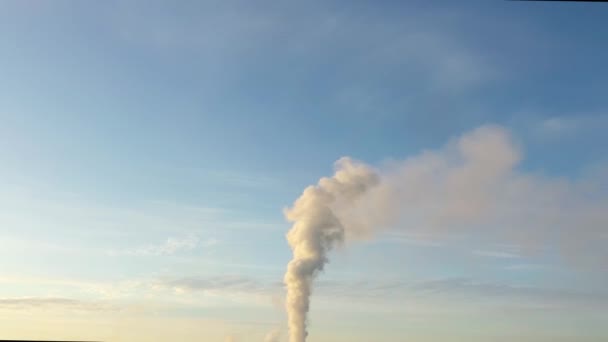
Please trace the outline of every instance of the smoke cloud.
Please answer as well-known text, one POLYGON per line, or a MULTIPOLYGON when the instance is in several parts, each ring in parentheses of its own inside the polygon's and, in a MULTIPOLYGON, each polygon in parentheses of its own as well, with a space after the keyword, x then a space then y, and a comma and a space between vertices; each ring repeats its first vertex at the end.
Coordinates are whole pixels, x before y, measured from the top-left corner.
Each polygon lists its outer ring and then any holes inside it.
POLYGON ((586 265, 595 264, 605 268, 608 253, 604 248, 608 240, 608 179, 603 172, 593 172, 576 180, 550 177, 537 173, 527 173, 516 169, 523 157, 520 149, 507 130, 497 126, 483 126, 451 141, 439 150, 425 152, 400 162, 389 162, 379 170, 348 158, 342 158, 336 162, 334 175, 306 188, 290 209, 285 210, 285 217, 294 224, 286 236, 293 253, 293 259, 289 262, 284 279, 287 291, 286 305, 290 342, 304 342, 307 336, 306 324, 312 290, 312 282, 328 261, 328 253, 343 242, 370 238, 383 228, 417 233, 422 230, 426 236, 439 236, 467 233, 474 239, 488 238, 515 243, 531 250, 545 249, 560 251, 565 259, 586 265))
POLYGON ((287 239, 293 251, 293 259, 289 262, 284 279, 287 290, 286 308, 288 315, 289 337, 291 342, 304 342, 307 336, 306 325, 306 316, 309 310, 312 282, 317 273, 323 270, 324 266, 328 261, 327 254, 334 246, 343 242, 345 234, 345 228, 336 214, 335 208, 351 206, 372 187, 378 183, 378 177, 369 167, 348 158, 342 158, 336 164, 336 174, 330 178, 322 178, 317 185, 306 188, 303 193, 296 201, 293 207, 285 211, 286 218, 294 223, 292 228, 287 235, 287 239))

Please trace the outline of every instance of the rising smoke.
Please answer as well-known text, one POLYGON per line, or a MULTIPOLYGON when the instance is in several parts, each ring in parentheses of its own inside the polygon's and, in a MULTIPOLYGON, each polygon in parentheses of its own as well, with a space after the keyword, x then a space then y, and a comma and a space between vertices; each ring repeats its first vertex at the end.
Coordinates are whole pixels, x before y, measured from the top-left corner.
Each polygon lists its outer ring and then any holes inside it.
POLYGON ((285 212, 287 219, 294 223, 292 228, 287 235, 287 239, 293 251, 293 259, 289 262, 284 279, 287 289, 287 295, 286 306, 288 315, 289 337, 291 342, 304 342, 307 336, 306 325, 306 316, 309 310, 312 282, 317 273, 323 270, 324 266, 328 261, 327 253, 336 245, 343 242, 345 234, 345 228, 336 214, 335 208, 342 206, 351 206, 372 187, 378 183, 378 177, 369 167, 346 158, 342 158, 336 164, 337 171, 332 178, 322 178, 317 185, 306 188, 303 193, 296 201, 293 207, 285 212))
POLYGON ((307 187, 291 208, 285 211, 285 216, 293 225, 286 238, 293 251, 293 259, 289 262, 284 279, 287 291, 286 305, 290 342, 305 342, 307 335, 307 314, 309 310, 312 282, 328 261, 328 254, 335 246, 344 242, 372 237, 378 230, 386 228, 408 230, 424 229, 426 234, 442 235, 457 232, 475 232, 476 237, 488 234, 526 246, 559 249, 562 254, 604 265, 608 257, 604 247, 608 240, 608 195, 605 191, 607 182, 605 176, 595 176, 573 181, 520 172, 516 168, 522 158, 520 150, 506 130, 495 126, 484 126, 466 134, 437 151, 426 151, 405 161, 388 163, 381 171, 349 158, 337 160, 335 174, 330 178, 322 178, 317 185, 307 187))

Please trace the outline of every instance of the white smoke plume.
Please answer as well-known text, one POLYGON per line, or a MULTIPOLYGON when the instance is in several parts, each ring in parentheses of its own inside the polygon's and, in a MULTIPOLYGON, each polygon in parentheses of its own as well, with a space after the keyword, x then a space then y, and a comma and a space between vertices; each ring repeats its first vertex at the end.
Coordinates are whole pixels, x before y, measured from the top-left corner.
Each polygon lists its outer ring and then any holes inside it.
POLYGON ((596 172, 575 181, 519 171, 517 167, 522 158, 519 148, 505 129, 495 126, 483 126, 447 144, 444 148, 434 151, 426 151, 405 161, 389 163, 379 170, 347 158, 339 159, 334 177, 321 179, 316 186, 307 187, 291 208, 285 211, 286 218, 294 224, 286 236, 294 254, 284 278, 287 291, 286 304, 290 342, 304 342, 307 335, 306 324, 312 290, 312 282, 328 261, 328 254, 334 246, 345 241, 370 238, 381 229, 394 229, 434 236, 467 232, 474 238, 489 237, 535 249, 559 250, 569 260, 576 260, 599 265, 605 269, 608 256, 605 246, 608 241, 608 190, 606 173, 596 172))
POLYGON ((345 228, 336 214, 336 208, 351 206, 372 187, 378 183, 378 177, 369 167, 346 158, 342 158, 336 164, 337 171, 332 178, 322 178, 317 185, 306 188, 303 193, 291 209, 286 210, 285 214, 288 220, 294 222, 293 226, 287 235, 287 239, 293 251, 293 259, 289 262, 284 279, 287 290, 286 308, 288 313, 289 341, 294 342, 304 342, 307 336, 306 325, 306 316, 308 312, 313 279, 318 272, 322 271, 328 260, 327 254, 336 245, 343 241, 345 234, 345 228))

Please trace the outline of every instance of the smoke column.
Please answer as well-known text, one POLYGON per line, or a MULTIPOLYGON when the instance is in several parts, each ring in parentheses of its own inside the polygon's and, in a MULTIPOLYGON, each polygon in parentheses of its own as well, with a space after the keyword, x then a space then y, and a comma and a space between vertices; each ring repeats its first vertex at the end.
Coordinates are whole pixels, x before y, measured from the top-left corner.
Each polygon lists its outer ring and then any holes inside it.
POLYGON ((517 169, 523 154, 506 129, 496 126, 482 126, 448 142, 444 147, 434 150, 427 150, 401 161, 395 161, 376 169, 347 158, 339 159, 335 166, 335 174, 329 178, 322 178, 317 185, 306 188, 291 208, 285 211, 285 217, 294 224, 286 236, 294 254, 284 278, 287 290, 286 304, 290 342, 304 342, 307 336, 306 319, 309 310, 312 282, 328 261, 328 254, 336 245, 361 239, 369 239, 384 229, 391 229, 394 234, 421 234, 431 239, 466 233, 478 245, 482 241, 515 245, 522 253, 538 251, 559 251, 561 256, 578 267, 599 268, 603 273, 608 262, 608 252, 605 247, 608 240, 608 172, 603 168, 575 179, 557 178, 517 169))
POLYGON ((356 201, 372 187, 378 183, 378 177, 373 170, 363 164, 355 162, 348 158, 342 158, 335 163, 336 171, 333 177, 321 179, 316 186, 308 186, 295 202, 292 208, 285 211, 285 217, 294 224, 286 236, 293 253, 293 259, 289 262, 284 279, 287 291, 286 307, 288 316, 289 336, 289 342, 304 342, 307 335, 306 324, 307 314, 309 310, 312 282, 318 272, 323 270, 324 265, 328 262, 327 254, 335 245, 340 243, 344 240, 345 228, 335 212, 335 207, 352 205, 356 201))

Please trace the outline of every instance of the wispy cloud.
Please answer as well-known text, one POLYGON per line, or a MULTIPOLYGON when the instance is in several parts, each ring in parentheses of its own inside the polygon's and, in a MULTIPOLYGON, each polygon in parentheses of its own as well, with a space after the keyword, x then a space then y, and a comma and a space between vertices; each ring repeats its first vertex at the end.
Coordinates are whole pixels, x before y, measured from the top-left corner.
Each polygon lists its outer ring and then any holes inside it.
POLYGON ((144 279, 131 279, 111 281, 90 280, 86 279, 36 276, 2 276, 0 279, 0 284, 16 285, 20 288, 31 288, 32 285, 43 288, 47 292, 73 294, 92 300, 98 299, 111 300, 130 298, 136 298, 147 291, 149 287, 148 282, 144 279))
POLYGON ((40 227, 52 228, 56 236, 69 231, 71 236, 78 234, 89 236, 93 233, 96 238, 122 236, 139 230, 144 226, 149 233, 174 232, 184 232, 191 231, 195 228, 201 229, 201 223, 213 222, 219 224, 230 221, 225 219, 228 212, 226 208, 211 207, 198 204, 163 201, 153 199, 127 206, 111 206, 105 205, 91 198, 85 198, 79 195, 68 195, 53 191, 42 191, 34 186, 30 188, 16 189, 4 192, 0 196, 0 203, 3 209, 0 213, 0 223, 10 230, 19 231, 25 225, 30 231, 40 227))
POLYGON ((276 290, 281 286, 279 282, 265 282, 257 279, 239 276, 228 275, 226 276, 198 277, 187 277, 172 279, 162 279, 154 281, 152 284, 155 288, 169 288, 177 293, 196 292, 232 293, 259 294, 264 293, 269 294, 276 290))
POLYGON ((418 281, 408 280, 380 280, 372 281, 366 280, 346 282, 341 281, 327 282, 319 282, 318 295, 329 298, 351 298, 383 300, 438 301, 451 302, 462 306, 462 300, 474 301, 478 303, 485 303, 497 308, 513 306, 521 307, 554 309, 575 308, 583 309, 587 307, 591 309, 608 309, 608 293, 596 292, 587 292, 557 288, 546 288, 478 280, 463 277, 461 278, 444 278, 418 281))
POLYGON ((2 297, 0 300, 0 309, 21 310, 30 310, 34 309, 51 310, 65 310, 88 311, 100 311, 117 310, 117 308, 106 303, 86 301, 76 299, 56 297, 2 297))
POLYGON ((425 247, 439 247, 443 245, 449 237, 444 237, 436 235, 428 234, 417 233, 395 232, 390 232, 383 235, 384 236, 377 241, 382 242, 397 243, 409 245, 425 247))
MULTIPOLYGON (((555 287, 538 287, 509 283, 477 280, 473 278, 460 277, 421 280, 383 279, 321 280, 315 292, 319 305, 330 307, 357 309, 365 302, 366 312, 393 310, 405 310, 411 313, 437 313, 448 307, 452 311, 468 310, 473 305, 482 310, 550 310, 559 311, 574 310, 595 312, 608 309, 608 293, 603 292, 578 290, 555 287)), ((250 277, 239 275, 211 276, 194 275, 181 277, 165 277, 150 279, 137 279, 106 283, 81 282, 76 280, 30 279, 12 279, 14 284, 47 284, 49 289, 58 284, 73 288, 80 296, 87 295, 86 300, 66 296, 54 297, 0 297, 0 310, 26 310, 30 308, 39 308, 47 310, 138 310, 136 303, 141 303, 157 312, 203 307, 212 303, 238 303, 242 305, 271 308, 274 300, 282 308, 278 297, 283 298, 284 290, 282 283, 273 279, 250 277)))
MULTIPOLYGON (((7 189, 0 196, 0 224, 3 228, 0 239, 5 245, 4 254, 20 251, 39 256, 62 256, 69 255, 90 256, 95 255, 168 256, 189 253, 198 251, 209 252, 236 231, 281 231, 286 225, 282 222, 275 222, 252 217, 254 214, 237 213, 224 208, 204 206, 200 204, 149 200, 124 206, 111 206, 77 194, 67 194, 51 191, 46 192, 33 186, 24 188, 15 187, 7 189)), ((73 262, 80 260, 74 257, 73 262)))
POLYGON ((549 266, 540 264, 531 264, 524 263, 520 264, 515 264, 506 266, 504 269, 512 271, 536 271, 541 269, 545 269, 549 268, 549 266))
POLYGON ((243 188, 262 188, 268 189, 273 188, 280 184, 276 178, 273 178, 262 175, 254 175, 229 171, 208 171, 204 173, 214 181, 229 186, 233 186, 243 188))
POLYGON ((608 114, 601 112, 599 113, 593 113, 552 116, 539 121, 537 125, 537 132, 541 137, 551 139, 567 138, 581 134, 587 134, 591 132, 598 132, 608 125, 608 114))
MULTIPOLYGON (((427 88, 436 91, 462 92, 501 77, 500 65, 471 43, 471 33, 464 27, 468 18, 466 12, 453 9, 423 9, 411 5, 407 9, 396 7, 402 14, 396 17, 359 14, 338 8, 333 10, 316 2, 278 5, 261 9, 240 1, 238 6, 213 5, 211 10, 208 4, 185 5, 179 18, 166 15, 166 10, 161 6, 143 6, 137 3, 119 6, 108 21, 117 37, 135 46, 150 49, 193 51, 202 50, 205 61, 213 66, 230 64, 238 68, 241 56, 265 56, 269 54, 291 60, 303 67, 318 68, 327 63, 336 63, 335 71, 345 82, 335 87, 344 90, 354 84, 369 90, 376 88, 377 75, 387 75, 392 71, 401 73, 406 72, 418 89, 427 88), (138 15, 143 9, 147 15, 138 15)), ((340 90, 338 97, 350 92, 340 90)))
POLYGON ((149 256, 154 256, 173 255, 182 252, 187 252, 192 251, 198 248, 212 247, 218 244, 220 241, 214 238, 210 238, 203 240, 196 236, 190 235, 191 236, 179 237, 169 237, 163 244, 151 245, 116 251, 112 250, 107 253, 110 255, 126 255, 149 256))
POLYGON ((494 258, 507 259, 513 259, 520 258, 520 255, 514 253, 503 251, 499 251, 479 250, 475 250, 471 253, 478 256, 490 257, 494 258))

